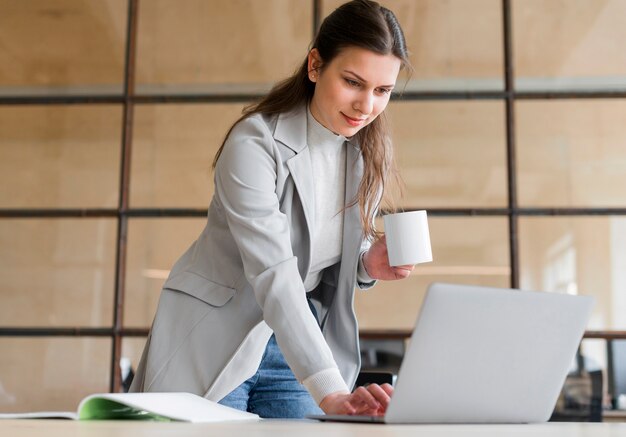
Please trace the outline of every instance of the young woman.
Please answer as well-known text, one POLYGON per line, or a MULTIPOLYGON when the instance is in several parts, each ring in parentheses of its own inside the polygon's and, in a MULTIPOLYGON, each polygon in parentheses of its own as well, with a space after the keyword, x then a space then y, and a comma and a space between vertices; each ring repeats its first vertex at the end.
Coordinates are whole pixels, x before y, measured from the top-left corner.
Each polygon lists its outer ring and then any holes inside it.
POLYGON ((247 108, 228 133, 215 159, 215 193, 209 208, 207 225, 200 236, 174 266, 162 290, 157 313, 131 391, 188 391, 238 409, 255 412, 264 417, 300 417, 313 413, 356 414, 383 414, 394 389, 374 384, 351 391, 360 367, 357 325, 353 308, 354 287, 369 288, 377 281, 407 278, 414 266, 389 267, 385 242, 374 230, 374 217, 392 171, 392 151, 383 115, 401 68, 408 66, 404 36, 393 12, 370 0, 354 0, 341 6, 325 19, 301 68, 291 77, 277 84, 263 100, 247 108))

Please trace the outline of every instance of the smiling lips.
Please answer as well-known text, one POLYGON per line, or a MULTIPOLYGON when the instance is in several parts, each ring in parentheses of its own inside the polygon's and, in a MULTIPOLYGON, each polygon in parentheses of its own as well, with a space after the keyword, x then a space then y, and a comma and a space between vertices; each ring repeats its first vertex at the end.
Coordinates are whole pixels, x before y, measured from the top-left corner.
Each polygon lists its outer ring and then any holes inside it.
POLYGON ((364 119, 358 119, 350 117, 343 113, 341 113, 344 117, 348 124, 352 126, 358 126, 364 122, 366 120, 364 119))

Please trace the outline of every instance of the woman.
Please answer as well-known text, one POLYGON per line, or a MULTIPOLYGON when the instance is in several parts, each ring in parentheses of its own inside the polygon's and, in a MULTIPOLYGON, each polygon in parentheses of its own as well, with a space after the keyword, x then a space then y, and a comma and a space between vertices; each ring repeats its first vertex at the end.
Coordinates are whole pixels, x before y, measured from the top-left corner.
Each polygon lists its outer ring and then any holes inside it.
POLYGON ((343 5, 325 19, 304 63, 293 76, 275 86, 264 99, 248 108, 230 130, 215 159, 215 193, 208 211, 208 223, 199 238, 176 263, 162 291, 157 312, 131 391, 188 391, 235 408, 255 412, 264 417, 301 417, 322 411, 331 414, 384 414, 393 388, 374 384, 350 392, 359 370, 358 330, 353 309, 354 287, 370 288, 377 279, 389 280, 407 278, 414 266, 389 267, 384 237, 378 237, 372 223, 391 172, 391 147, 382 116, 401 68, 408 65, 404 36, 393 13, 372 1, 358 0, 343 5))

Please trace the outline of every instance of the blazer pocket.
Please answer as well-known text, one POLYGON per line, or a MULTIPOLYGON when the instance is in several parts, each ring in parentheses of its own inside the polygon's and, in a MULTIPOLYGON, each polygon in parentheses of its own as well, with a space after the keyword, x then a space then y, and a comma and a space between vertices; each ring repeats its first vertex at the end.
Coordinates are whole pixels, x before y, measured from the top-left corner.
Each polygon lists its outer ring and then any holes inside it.
POLYGON ((236 291, 234 288, 228 287, 214 282, 191 272, 181 272, 173 277, 169 278, 162 287, 179 291, 192 296, 214 307, 221 307, 231 300, 236 291))

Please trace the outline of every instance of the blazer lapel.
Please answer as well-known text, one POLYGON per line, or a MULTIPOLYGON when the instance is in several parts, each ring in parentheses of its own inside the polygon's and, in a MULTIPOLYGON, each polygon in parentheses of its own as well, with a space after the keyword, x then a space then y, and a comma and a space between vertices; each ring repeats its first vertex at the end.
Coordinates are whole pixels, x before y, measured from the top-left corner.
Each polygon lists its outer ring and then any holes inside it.
MULTIPOLYGON (((356 199, 358 188, 362 178, 364 169, 363 161, 360 156, 360 152, 359 147, 348 140, 346 159, 346 171, 345 200, 346 204, 356 199)), ((344 254, 352 254, 357 246, 361 246, 362 234, 359 206, 358 203, 346 209, 344 214, 343 235, 343 243, 342 250, 344 254)))
MULTIPOLYGON (((312 167, 309 149, 306 141, 307 135, 307 109, 305 104, 298 109, 289 113, 279 115, 274 133, 274 138, 293 150, 296 154, 285 162, 292 177, 303 208, 304 216, 309 234, 309 242, 312 242, 312 234, 315 224, 315 191, 312 167)), ((309 244, 309 265, 312 257, 312 244, 309 244)), ((307 269, 308 272, 310 264, 307 269)))
MULTIPOLYGON (((274 138, 293 150, 296 154, 285 162, 294 181, 295 186, 301 201, 309 234, 309 242, 312 238, 312 231, 315 225, 315 192, 313 174, 309 149, 306 142, 307 134, 307 109, 305 105, 296 110, 279 116, 274 133, 274 138)), ((359 146, 348 139, 346 158, 345 202, 347 203, 355 199, 363 173, 363 162, 361 158, 359 146)), ((345 209, 342 248, 344 255, 357 251, 361 244, 362 236, 362 231, 360 223, 360 214, 358 204, 345 209)), ((312 245, 309 243, 309 264, 312 256, 312 245)))
POLYGON ((287 161, 287 165, 292 176, 303 207, 305 218, 310 235, 315 226, 315 194, 312 168, 309 150, 308 148, 297 154, 292 158, 287 161))
MULTIPOLYGON (((358 336, 358 326, 353 307, 354 288, 358 261, 358 256, 363 236, 360 220, 359 203, 345 209, 344 219, 342 250, 342 259, 333 303, 325 318, 324 327, 325 337, 335 357, 341 373, 350 388, 354 384, 360 363, 358 336)), ((364 165, 358 147, 349 140, 347 147, 345 200, 347 204, 355 199, 363 173, 364 165)))

